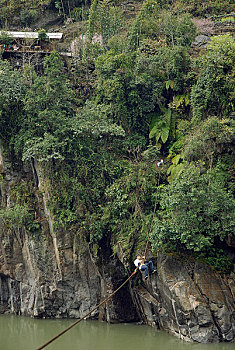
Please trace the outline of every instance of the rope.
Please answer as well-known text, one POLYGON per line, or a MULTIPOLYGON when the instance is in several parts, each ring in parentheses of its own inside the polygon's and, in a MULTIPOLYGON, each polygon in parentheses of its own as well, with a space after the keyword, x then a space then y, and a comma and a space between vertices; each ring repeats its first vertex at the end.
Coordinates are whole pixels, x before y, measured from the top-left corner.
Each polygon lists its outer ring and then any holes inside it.
POLYGON ((138 269, 138 267, 137 267, 132 274, 128 277, 126 281, 121 284, 114 292, 99 304, 86 314, 83 317, 76 321, 71 325, 67 328, 54 337, 48 341, 43 345, 41 347, 37 348, 37 350, 41 350, 53 342, 68 331, 91 314, 93 312, 105 303, 115 295, 130 279, 134 276, 138 269))
MULTIPOLYGON (((41 350, 53 342, 72 328, 87 317, 93 312, 105 303, 115 295, 130 279, 134 276, 138 269, 138 266, 131 275, 109 296, 105 299, 99 304, 81 318, 76 321, 71 325, 54 337, 48 341, 43 345, 41 347, 37 348, 37 350, 41 350)), ((150 227, 147 237, 147 241, 145 249, 144 255, 146 255, 146 253, 153 224, 154 217, 156 212, 157 203, 157 199, 159 188, 160 178, 160 174, 161 168, 160 168, 158 180, 158 186, 156 194, 154 209, 150 227)))

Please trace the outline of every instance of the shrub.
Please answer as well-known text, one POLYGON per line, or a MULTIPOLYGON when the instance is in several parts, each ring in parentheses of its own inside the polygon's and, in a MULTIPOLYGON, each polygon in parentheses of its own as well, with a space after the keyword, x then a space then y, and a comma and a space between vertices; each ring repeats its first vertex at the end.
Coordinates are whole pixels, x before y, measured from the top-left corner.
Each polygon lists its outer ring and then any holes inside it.
POLYGON ((7 32, 3 31, 1 31, 0 40, 0 44, 3 45, 5 44, 6 45, 12 44, 14 42, 14 38, 13 38, 10 36, 9 36, 7 32))
POLYGON ((20 14, 20 17, 21 25, 26 27, 31 25, 34 21, 35 22, 38 17, 38 13, 37 10, 32 9, 28 10, 29 9, 23 9, 20 14))
POLYGON ((161 210, 157 219, 152 237, 152 242, 155 247, 161 247, 167 250, 176 250, 185 249, 198 252, 205 252, 215 245, 216 240, 224 241, 229 234, 233 234, 233 230, 235 222, 234 215, 234 206, 235 202, 231 193, 226 191, 221 180, 216 173, 208 172, 200 176, 199 169, 192 165, 185 168, 178 178, 169 185, 164 188, 161 194, 161 210))

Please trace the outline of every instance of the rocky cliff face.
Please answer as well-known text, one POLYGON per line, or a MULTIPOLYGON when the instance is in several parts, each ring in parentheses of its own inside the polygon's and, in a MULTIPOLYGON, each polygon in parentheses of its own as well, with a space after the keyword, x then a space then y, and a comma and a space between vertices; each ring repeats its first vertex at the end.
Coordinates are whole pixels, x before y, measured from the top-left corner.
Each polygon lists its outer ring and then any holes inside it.
POLYGON ((133 295, 141 317, 147 324, 167 331, 187 341, 193 341, 204 343, 226 341, 233 341, 235 338, 235 276, 233 273, 227 278, 223 278, 203 264, 190 262, 183 262, 172 256, 167 256, 159 254, 156 264, 158 273, 151 276, 145 285, 133 287, 133 295))
MULTIPOLYGON (((89 255, 88 249, 84 248, 85 244, 77 239, 74 240, 69 234, 58 238, 57 242, 61 264, 59 270, 56 259, 53 242, 49 240, 40 240, 36 242, 28 237, 27 233, 21 236, 23 246, 19 246, 18 238, 12 237, 3 237, 1 241, 0 284, 0 313, 10 312, 17 314, 29 315, 34 317, 79 318, 81 317, 106 297, 115 289, 117 285, 122 283, 125 276, 124 270, 118 260, 114 260, 107 265, 115 271, 112 277, 101 271, 94 263, 89 255), (82 252, 78 247, 83 247, 82 252)), ((137 316, 128 289, 123 289, 122 294, 115 298, 104 308, 94 313, 92 317, 110 321, 127 322, 136 320, 137 316), (128 313, 124 312, 127 309, 131 311, 128 313)))
MULTIPOLYGON (((4 229, 0 217, 0 313, 8 312, 38 317, 79 318, 93 308, 116 289, 124 280, 126 276, 124 267, 118 259, 112 259, 108 256, 95 256, 91 254, 88 244, 76 230, 67 231, 61 230, 53 231, 53 217, 47 205, 49 195, 46 190, 45 181, 39 167, 34 164, 33 169, 35 185, 39 188, 35 193, 38 202, 36 215, 40 215, 42 232, 33 235, 23 228, 12 228, 8 230, 4 229)), ((138 319, 128 288, 124 288, 118 295, 103 308, 93 314, 92 317, 109 321, 130 322, 138 319), (127 308, 129 312, 125 313, 127 308)), ((1 201, 2 207, 12 206, 11 189, 24 178, 24 182, 33 175, 31 169, 24 169, 21 174, 14 171, 8 154, 0 148, 0 172, 2 176, 1 187, 1 201)))
MULTIPOLYGON (((102 242, 98 255, 91 251, 89 245, 75 229, 70 231, 58 230, 53 230, 53 217, 47 205, 49 195, 46 190, 45 179, 40 171, 40 167, 35 164, 30 168, 26 168, 20 173, 14 170, 10 158, 0 148, 1 198, 1 207, 12 206, 11 188, 22 180, 32 179, 33 175, 35 183, 38 216, 40 213, 42 232, 33 235, 24 228, 4 230, 0 219, 0 313, 11 313, 27 315, 36 317, 79 318, 113 292, 126 278, 126 273, 123 265, 119 259, 113 256, 108 242, 102 242)), ((139 272, 130 284, 126 286, 104 307, 93 313, 92 318, 114 322, 129 322, 141 320, 150 325, 170 332, 185 340, 200 342, 208 342, 231 341, 235 339, 235 307, 234 303, 235 289, 235 279, 233 273, 229 278, 224 279, 203 265, 195 263, 183 263, 174 257, 159 255, 156 262, 158 273, 151 276, 146 283, 141 281, 142 277, 139 272)))

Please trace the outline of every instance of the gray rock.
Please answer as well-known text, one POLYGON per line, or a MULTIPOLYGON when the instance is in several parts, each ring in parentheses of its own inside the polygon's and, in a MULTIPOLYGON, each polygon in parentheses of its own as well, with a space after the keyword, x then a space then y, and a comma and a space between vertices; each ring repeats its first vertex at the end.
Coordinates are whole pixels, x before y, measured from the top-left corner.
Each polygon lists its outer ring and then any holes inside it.
POLYGON ((193 333, 191 329, 191 334, 192 340, 193 340, 199 343, 218 343, 219 341, 219 336, 218 332, 214 329, 210 327, 208 328, 202 328, 198 327, 197 331, 195 328, 195 333, 194 331, 193 333))
POLYGON ((206 44, 210 41, 210 37, 206 35, 201 35, 203 34, 196 36, 195 40, 192 44, 192 47, 199 47, 206 46, 206 44))
MULTIPOLYGON (((36 237, 22 229, 16 236, 14 229, 10 232, 2 232, 0 244, 0 313, 11 313, 27 315, 36 317, 73 318, 79 318, 97 305, 121 285, 127 276, 123 265, 117 257, 113 257, 110 247, 106 247, 93 255, 87 242, 75 231, 53 230, 53 216, 47 206, 48 193, 45 180, 39 165, 35 163, 35 172, 38 178, 38 188, 42 195, 37 194, 38 210, 42 218, 42 232, 36 237)), ((184 340, 204 343, 224 341, 235 341, 235 307, 234 303, 235 287, 235 274, 231 274, 228 279, 224 279, 213 271, 201 264, 183 262, 173 256, 159 254, 156 263, 158 273, 149 277, 148 281, 139 285, 138 281, 142 278, 139 271, 132 283, 132 289, 128 284, 119 291, 106 306, 101 307, 92 314, 91 318, 115 322, 124 322, 139 321, 169 332, 184 340)), ((0 145, 0 170, 4 175, 4 180, 1 185, 1 201, 3 206, 11 205, 10 190, 20 180, 20 175, 13 172, 8 152, 2 152, 2 145, 0 145)))
MULTIPOLYGON (((134 291, 135 299, 138 310, 142 310, 140 316, 145 323, 150 324, 154 321, 157 326, 161 329, 166 330, 182 339, 192 341, 203 343, 217 342, 225 340, 232 341, 235 339, 234 328, 235 323, 233 310, 235 309, 234 300, 231 290, 225 283, 221 277, 204 265, 200 264, 194 264, 188 270, 188 266, 178 259, 159 254, 157 264, 158 276, 153 277, 141 287, 136 287, 134 291), (154 295, 159 295, 158 300, 154 299, 154 295), (190 270, 190 275, 187 271, 190 270)), ((231 279, 229 279, 230 284, 231 286, 231 279)))

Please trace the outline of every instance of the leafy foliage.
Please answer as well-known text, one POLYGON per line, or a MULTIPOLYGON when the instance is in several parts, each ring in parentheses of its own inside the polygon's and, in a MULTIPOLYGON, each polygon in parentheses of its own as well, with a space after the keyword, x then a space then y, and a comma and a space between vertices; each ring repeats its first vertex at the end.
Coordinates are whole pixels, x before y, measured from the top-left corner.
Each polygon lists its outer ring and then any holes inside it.
POLYGON ((183 46, 189 48, 196 35, 196 28, 192 21, 190 15, 186 14, 178 16, 167 11, 163 11, 159 19, 161 24, 160 25, 160 31, 164 36, 166 43, 170 46, 174 47, 175 45, 179 46, 183 46))
POLYGON ((0 134, 2 139, 9 142, 10 138, 18 131, 19 127, 19 117, 22 112, 24 96, 27 90, 27 86, 22 76, 19 72, 13 70, 8 62, 4 61, 0 61, 0 115, 1 119, 0 128, 0 134))
POLYGON ((0 40, 0 45, 7 45, 12 44, 14 40, 7 32, 1 31, 0 40))
POLYGON ((42 41, 48 41, 49 39, 46 33, 46 30, 44 29, 40 29, 38 32, 38 39, 42 41))
POLYGON ((162 127, 164 141, 165 143, 169 135, 174 136, 174 114, 171 110, 167 111, 166 105, 172 100, 172 93, 178 93, 184 89, 185 79, 187 73, 189 60, 186 51, 181 47, 175 47, 171 49, 167 47, 160 47, 153 55, 147 53, 143 45, 136 54, 115 53, 112 49, 102 56, 100 56, 96 62, 97 80, 97 99, 101 103, 111 107, 114 122, 120 123, 127 133, 132 132, 137 132, 147 136, 150 121, 157 116, 165 115, 162 127))
POLYGON ((155 247, 162 247, 175 250, 185 248, 189 250, 207 252, 214 245, 217 240, 224 241, 229 234, 233 234, 234 220, 234 200, 231 193, 224 190, 223 185, 217 177, 216 172, 210 172, 200 175, 199 171, 196 167, 190 166, 179 176, 180 177, 162 190, 161 197, 161 209, 160 216, 156 222, 154 232, 152 236, 152 241, 155 247))
POLYGON ((234 79, 235 71, 234 73, 235 59, 235 40, 229 35, 225 35, 212 38, 206 53, 195 60, 194 66, 198 71, 198 77, 195 85, 192 87, 191 100, 195 123, 209 115, 215 114, 221 117, 229 116, 234 109, 234 79))
MULTIPOLYGON (((23 1, 17 2, 9 16, 9 5, 0 7, 1 23, 6 22, 18 11, 22 24, 29 25, 46 6, 55 7, 64 18, 70 13, 75 19, 83 22, 75 25, 82 32, 77 39, 78 55, 71 65, 65 66, 58 53, 54 52, 44 58, 43 71, 35 73, 31 65, 25 65, 22 71, 13 70, 7 62, 0 61, 0 136, 11 149, 16 167, 21 161, 39 167, 46 180, 42 189, 48 193, 48 206, 54 221, 54 230, 69 229, 78 232, 92 245, 97 243, 106 248, 110 245, 115 253, 121 246, 126 257, 145 246, 156 200, 157 217, 151 239, 153 248, 194 254, 223 272, 230 263, 226 252, 227 238, 232 236, 234 175, 233 160, 234 126, 233 120, 234 106, 234 39, 228 35, 212 37, 208 47, 196 52, 190 47, 196 32, 191 16, 185 12, 185 7, 192 13, 203 13, 204 9, 199 1, 162 1, 148 0, 132 5, 139 10, 126 12, 121 1, 92 1, 87 21, 87 8, 82 7, 87 1, 73 0, 66 2, 35 1, 27 0, 27 11, 22 9, 23 1), (163 157, 164 164, 161 169, 153 165, 163 157)), ((11 197, 16 209, 10 208, 1 210, 6 230, 16 227, 17 236, 26 229, 32 232, 41 230, 39 222, 35 217, 37 213, 32 187, 19 184, 12 188, 11 197)), ((214 14, 220 7, 217 0, 202 5, 214 14)), ((41 31, 40 38, 46 40, 45 31, 41 31)))
POLYGON ((63 65, 58 53, 53 53, 44 59, 44 66, 45 71, 43 76, 38 76, 24 98, 25 114, 23 118, 21 128, 15 140, 15 148, 18 153, 23 152, 23 160, 33 157, 53 158, 61 158, 61 149, 64 144, 64 136, 69 126, 70 118, 73 114, 73 93, 68 84, 65 76, 61 74, 63 65))
POLYGON ((91 238, 95 240, 107 235, 107 232, 112 233, 112 244, 116 250, 120 244, 126 255, 130 254, 133 245, 137 246, 141 249, 145 243, 147 232, 149 229, 152 216, 150 211, 154 208, 155 194, 157 183, 157 179, 158 173, 154 170, 153 166, 144 162, 135 163, 127 162, 123 164, 124 170, 121 177, 114 182, 110 187, 106 188, 105 194, 106 204, 101 206, 99 212, 99 221, 91 226, 91 238), (98 238, 96 233, 99 232, 98 238))
POLYGON ((227 0, 222 2, 218 0, 212 0, 207 2, 207 1, 203 2, 199 0, 175 0, 177 1, 172 1, 175 11, 179 10, 179 11, 183 9, 183 10, 191 13, 196 16, 205 16, 209 14, 217 14, 219 15, 223 13, 228 13, 234 11, 233 0, 227 0))
POLYGON ((212 166, 216 164, 218 160, 223 158, 223 155, 227 152, 232 154, 233 150, 234 136, 234 120, 230 119, 224 119, 220 120, 215 117, 211 117, 206 120, 193 130, 193 131, 188 137, 186 144, 184 148, 184 156, 186 160, 191 161, 199 161, 207 162, 207 166, 211 168, 212 166))
POLYGON ((27 8, 21 10, 20 15, 21 25, 22 23, 23 27, 27 27, 31 25, 34 21, 35 22, 38 17, 39 14, 38 14, 37 10, 33 9, 27 10, 29 9, 25 9, 27 8))
POLYGON ((52 3, 52 0, 24 0, 10 1, 0 0, 0 23, 1 27, 5 26, 6 28, 9 21, 10 23, 14 20, 15 20, 14 16, 19 15, 20 12, 21 22, 24 25, 30 25, 35 18, 35 15, 36 11, 42 11, 48 6, 52 3), (31 10, 26 10, 29 9, 31 10))
POLYGON ((213 268, 221 273, 228 274, 231 272, 233 266, 231 258, 227 255, 223 249, 214 248, 210 249, 209 257, 207 254, 200 253, 198 257, 196 257, 202 261, 204 261, 213 268))
POLYGON ((24 205, 15 204, 14 207, 10 208, 0 209, 1 225, 1 235, 6 234, 7 234, 13 231, 18 239, 20 244, 22 244, 21 242, 21 238, 22 232, 25 228, 27 225, 29 230, 34 231, 39 228, 39 224, 35 225, 33 221, 33 216, 31 212, 30 214, 28 207, 24 205))

